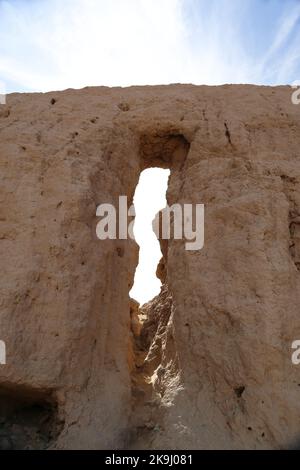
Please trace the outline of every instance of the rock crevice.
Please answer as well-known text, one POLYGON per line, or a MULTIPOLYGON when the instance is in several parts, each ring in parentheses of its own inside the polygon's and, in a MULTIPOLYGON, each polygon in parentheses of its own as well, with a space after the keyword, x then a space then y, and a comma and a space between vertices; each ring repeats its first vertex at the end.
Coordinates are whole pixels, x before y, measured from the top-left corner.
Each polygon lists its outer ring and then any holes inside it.
POLYGON ((217 87, 199 87, 188 84, 152 87, 109 88, 99 87, 59 92, 7 95, 7 104, 0 106, 1 211, 0 220, 1 264, 2 270, 1 291, 0 332, 7 349, 6 365, 0 365, 0 409, 7 408, 7 384, 13 401, 19 389, 22 398, 15 412, 1 418, 0 437, 2 447, 61 448, 65 449, 154 448, 271 448, 286 447, 299 437, 299 371, 291 361, 291 343, 300 337, 299 305, 300 297, 299 257, 300 159, 300 107, 292 104, 290 87, 225 86, 217 87), (96 208, 101 203, 113 203, 117 208, 119 195, 126 195, 131 202, 141 170, 153 166, 171 169, 167 203, 205 204, 205 245, 201 251, 186 251, 184 241, 171 239, 162 248, 164 255, 157 272, 164 282, 161 294, 140 310, 138 315, 146 320, 141 326, 129 297, 138 256, 137 244, 130 240, 99 240, 96 236, 96 208), (26 405, 31 409, 25 419, 36 422, 33 434, 26 442, 18 440, 26 405), (44 419, 50 423, 40 440, 36 438, 44 419))

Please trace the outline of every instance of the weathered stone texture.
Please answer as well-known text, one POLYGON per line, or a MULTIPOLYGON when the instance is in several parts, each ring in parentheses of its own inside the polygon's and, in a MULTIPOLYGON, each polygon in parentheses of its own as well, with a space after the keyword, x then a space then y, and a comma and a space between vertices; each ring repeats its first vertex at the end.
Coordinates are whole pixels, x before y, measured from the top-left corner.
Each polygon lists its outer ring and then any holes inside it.
POLYGON ((272 448, 289 446, 300 434, 300 367, 291 364, 291 342, 300 338, 300 107, 291 103, 291 87, 224 86, 220 87, 201 87, 189 85, 108 89, 100 87, 43 94, 11 94, 0 108, 1 205, 1 292, 0 337, 7 345, 7 364, 0 366, 0 410, 2 417, 2 447, 113 448, 272 448), (96 236, 96 206, 104 202, 117 203, 119 195, 127 195, 131 201, 141 169, 152 166, 172 169, 167 197, 169 203, 205 203, 205 246, 200 252, 184 250, 184 241, 172 240, 163 248, 165 259, 158 272, 165 280, 161 295, 143 308, 141 313, 147 316, 139 333, 128 294, 132 284, 139 251, 131 240, 99 241, 96 236), (41 431, 43 419, 50 424, 42 429, 43 441, 27 433, 26 423, 34 423, 36 432, 41 431), (27 422, 19 417, 27 409, 27 422))

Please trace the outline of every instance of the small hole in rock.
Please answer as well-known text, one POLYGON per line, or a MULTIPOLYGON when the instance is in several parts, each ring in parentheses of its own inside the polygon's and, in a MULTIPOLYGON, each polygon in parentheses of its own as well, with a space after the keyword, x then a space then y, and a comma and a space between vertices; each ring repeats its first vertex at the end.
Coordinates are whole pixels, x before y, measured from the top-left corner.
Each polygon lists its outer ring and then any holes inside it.
POLYGON ((124 249, 120 247, 116 247, 118 248, 116 250, 119 257, 123 257, 124 255, 124 249))
POLYGON ((130 107, 128 103, 120 103, 119 102, 118 107, 121 111, 126 112, 130 110, 130 107))
POLYGON ((245 386, 240 386, 236 388, 235 387, 234 391, 237 397, 240 398, 245 390, 245 386))
POLYGON ((48 448, 61 431, 63 423, 58 417, 57 405, 50 391, 37 391, 27 387, 9 387, 0 389, 0 420, 1 424, 0 433, 0 450, 44 449, 48 448))

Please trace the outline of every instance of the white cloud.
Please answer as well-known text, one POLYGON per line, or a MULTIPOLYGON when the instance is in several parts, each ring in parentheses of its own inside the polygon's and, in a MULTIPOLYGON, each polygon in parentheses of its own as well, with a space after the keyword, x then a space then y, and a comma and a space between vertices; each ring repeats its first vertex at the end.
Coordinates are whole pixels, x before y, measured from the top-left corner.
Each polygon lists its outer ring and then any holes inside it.
POLYGON ((257 73, 262 77, 266 77, 273 74, 275 77, 275 84, 279 84, 286 83, 294 79, 293 74, 297 68, 297 64, 299 73, 300 51, 299 47, 300 41, 300 30, 296 27, 300 19, 300 4, 286 10, 280 19, 280 24, 273 41, 269 48, 266 52, 261 61, 257 66, 257 73))
MULTIPOLYGON (((296 27, 299 16, 300 6, 295 3, 293 9, 289 8, 292 0, 285 2, 286 7, 282 7, 278 30, 273 36, 273 42, 262 47, 262 53, 252 57, 250 51, 245 50, 244 36, 248 34, 245 25, 250 14, 259 15, 259 2, 255 0, 212 0, 208 2, 200 0, 82 0, 0 0, 0 79, 14 83, 14 88, 42 91, 72 87, 78 88, 90 85, 124 86, 135 84, 150 84, 182 82, 200 84, 212 84, 246 82, 260 83, 281 81, 288 81, 299 63, 299 35, 291 39, 291 33, 296 27)), ((258 41, 265 39, 259 36, 258 41)))
POLYGON ((300 3, 299 5, 287 11, 282 19, 280 27, 276 34, 275 39, 268 53, 269 56, 278 51, 285 43, 289 39, 290 35, 294 29, 300 17, 300 3))
POLYGON ((178 57, 182 57, 184 46, 184 30, 182 21, 180 0, 115 0, 77 0, 69 1, 48 0, 40 2, 31 2, 30 8, 23 2, 2 2, 0 8, 1 19, 0 48, 1 52, 0 73, 12 81, 18 80, 25 88, 44 90, 91 85, 110 85, 151 84, 161 82, 179 81, 181 77, 181 69, 178 65, 178 57))

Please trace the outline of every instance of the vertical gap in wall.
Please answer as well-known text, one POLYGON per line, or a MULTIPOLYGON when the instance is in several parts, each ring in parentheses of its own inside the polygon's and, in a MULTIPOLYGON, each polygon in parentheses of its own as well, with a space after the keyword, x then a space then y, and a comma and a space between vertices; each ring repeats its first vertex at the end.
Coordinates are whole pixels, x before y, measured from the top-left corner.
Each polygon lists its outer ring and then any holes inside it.
POLYGON ((158 168, 150 168, 145 170, 141 173, 134 197, 134 203, 136 214, 134 228, 134 233, 136 241, 140 247, 139 254, 139 262, 135 274, 133 287, 130 292, 130 296, 142 304, 147 302, 160 293, 161 282, 156 276, 156 272, 157 266, 162 255, 158 241, 152 227, 152 222, 158 212, 166 206, 166 194, 170 170, 158 168))

